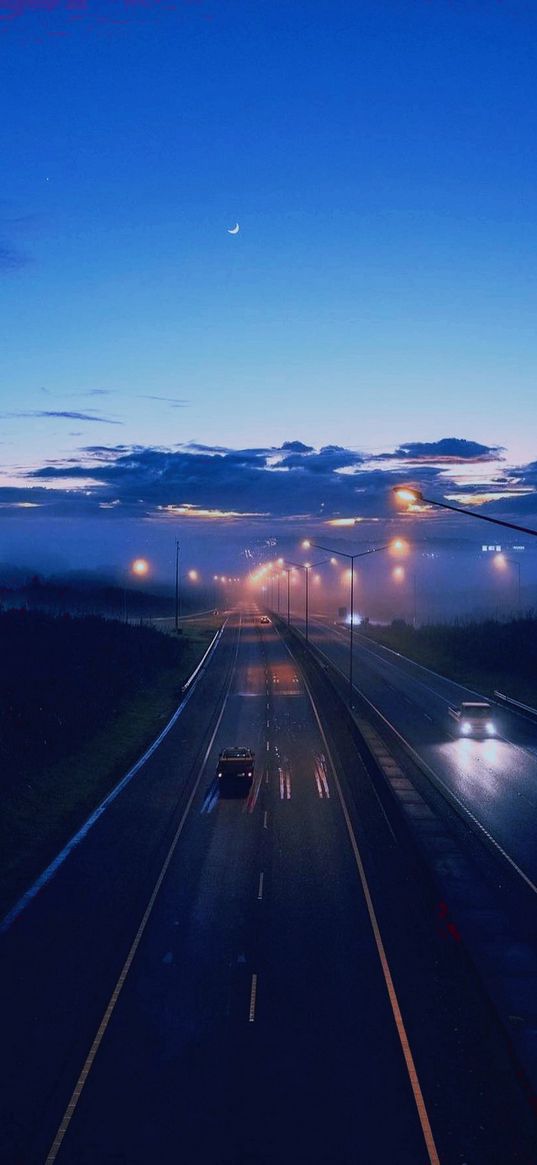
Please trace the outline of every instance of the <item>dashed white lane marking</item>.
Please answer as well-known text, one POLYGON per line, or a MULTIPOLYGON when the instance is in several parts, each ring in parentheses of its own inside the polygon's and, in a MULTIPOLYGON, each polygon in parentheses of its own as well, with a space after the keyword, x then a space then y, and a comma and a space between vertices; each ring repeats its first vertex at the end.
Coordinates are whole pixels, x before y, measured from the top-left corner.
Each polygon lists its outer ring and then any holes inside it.
POLYGON ((257 992, 257 974, 253 973, 252 976, 250 997, 249 1018, 249 1022, 253 1023, 255 1020, 256 1000, 257 992))
POLYGON ((270 722, 267 718, 266 723, 266 727, 269 728, 270 726, 270 722))
POLYGON ((257 895, 258 900, 261 901, 263 897, 264 872, 261 872, 259 876, 258 894, 257 895))
POLYGON ((266 810, 264 812, 263 827, 264 829, 268 829, 268 814, 266 810))
POLYGON ((268 739, 266 742, 266 751, 268 752, 270 748, 270 745, 268 739))

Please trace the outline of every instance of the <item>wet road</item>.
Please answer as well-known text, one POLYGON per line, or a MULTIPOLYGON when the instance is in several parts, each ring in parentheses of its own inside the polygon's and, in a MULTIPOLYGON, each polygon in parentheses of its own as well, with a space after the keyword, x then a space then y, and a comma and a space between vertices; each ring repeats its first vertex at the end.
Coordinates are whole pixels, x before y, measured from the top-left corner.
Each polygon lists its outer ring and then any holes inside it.
POLYGON ((530 1162, 525 1117, 510 1065, 465 960, 432 932, 425 898, 394 838, 349 740, 319 691, 311 699, 301 673, 273 628, 239 614, 231 619, 188 707, 162 745, 3 938, 2 1004, 3 1058, 2 1160, 18 1165, 57 1161, 81 1165, 186 1161, 212 1165, 374 1162, 380 1165, 503 1165, 530 1162), (256 779, 248 798, 220 797, 213 777, 220 748, 245 743, 256 751, 256 779), (325 735, 320 722, 329 711, 334 735, 325 735))

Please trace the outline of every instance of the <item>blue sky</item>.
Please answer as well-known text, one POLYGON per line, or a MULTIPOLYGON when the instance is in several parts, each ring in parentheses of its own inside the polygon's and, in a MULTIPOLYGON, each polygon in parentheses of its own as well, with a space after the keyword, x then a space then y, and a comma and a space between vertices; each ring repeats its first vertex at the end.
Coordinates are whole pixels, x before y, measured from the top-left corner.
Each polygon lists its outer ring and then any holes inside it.
MULTIPOLYGON (((405 442, 436 442, 451 436, 505 449, 506 465, 525 466, 535 459, 536 249, 537 10, 533 4, 484 0, 407 0, 279 3, 209 0, 175 5, 49 1, 48 11, 27 0, 0 0, 3 109, 0 214, 0 388, 3 485, 9 489, 49 463, 88 464, 85 446, 172 448, 193 441, 227 449, 278 448, 290 441, 385 454, 405 442), (239 221, 239 236, 227 233, 239 221)), ((172 501, 192 503, 186 479, 172 501)))

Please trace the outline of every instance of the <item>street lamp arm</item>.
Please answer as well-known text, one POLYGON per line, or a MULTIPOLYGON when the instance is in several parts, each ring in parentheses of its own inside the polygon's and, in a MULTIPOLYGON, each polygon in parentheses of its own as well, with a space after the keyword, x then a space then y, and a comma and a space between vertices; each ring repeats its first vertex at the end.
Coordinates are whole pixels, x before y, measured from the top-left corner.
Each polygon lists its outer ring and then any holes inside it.
POLYGON ((406 494, 410 495, 413 494, 413 497, 408 496, 403 499, 404 488, 399 487, 392 487, 395 495, 399 495, 402 500, 413 502, 423 502, 434 507, 441 508, 475 518, 496 525, 511 529, 524 534, 537 537, 537 530, 529 528, 471 510, 456 506, 449 503, 426 498, 419 490, 409 489, 406 494))
POLYGON ((524 527, 520 525, 462 508, 443 502, 433 501, 423 497, 423 501, 434 506, 446 509, 485 521, 493 524, 502 526, 531 536, 537 536, 537 530, 524 527))
MULTIPOLYGON (((323 550, 331 554, 337 554, 352 561, 358 558, 368 556, 377 552, 386 550, 392 548, 390 543, 377 547, 373 547, 368 550, 351 554, 338 549, 331 548, 312 542, 311 545, 315 547, 323 550)), ((320 564, 311 564, 315 566, 320 564)))
POLYGON ((354 557, 352 555, 346 552, 332 548, 311 541, 311 546, 322 550, 330 554, 337 554, 348 559, 352 559, 354 557))

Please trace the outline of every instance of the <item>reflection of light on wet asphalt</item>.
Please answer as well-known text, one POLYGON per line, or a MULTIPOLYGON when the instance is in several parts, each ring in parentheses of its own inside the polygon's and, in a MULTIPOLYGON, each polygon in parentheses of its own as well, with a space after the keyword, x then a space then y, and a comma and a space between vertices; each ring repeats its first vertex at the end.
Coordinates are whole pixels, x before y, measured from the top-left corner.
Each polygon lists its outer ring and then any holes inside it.
POLYGON ((326 769, 326 762, 324 756, 321 755, 315 758, 314 767, 314 771, 317 790, 320 799, 330 798, 330 794, 328 785, 326 769))
POLYGON ((215 779, 209 787, 200 811, 201 814, 207 814, 211 812, 219 800, 219 791, 217 782, 215 779))
POLYGON ((291 780, 289 772, 279 767, 279 777, 280 799, 283 800, 291 800, 291 780))

